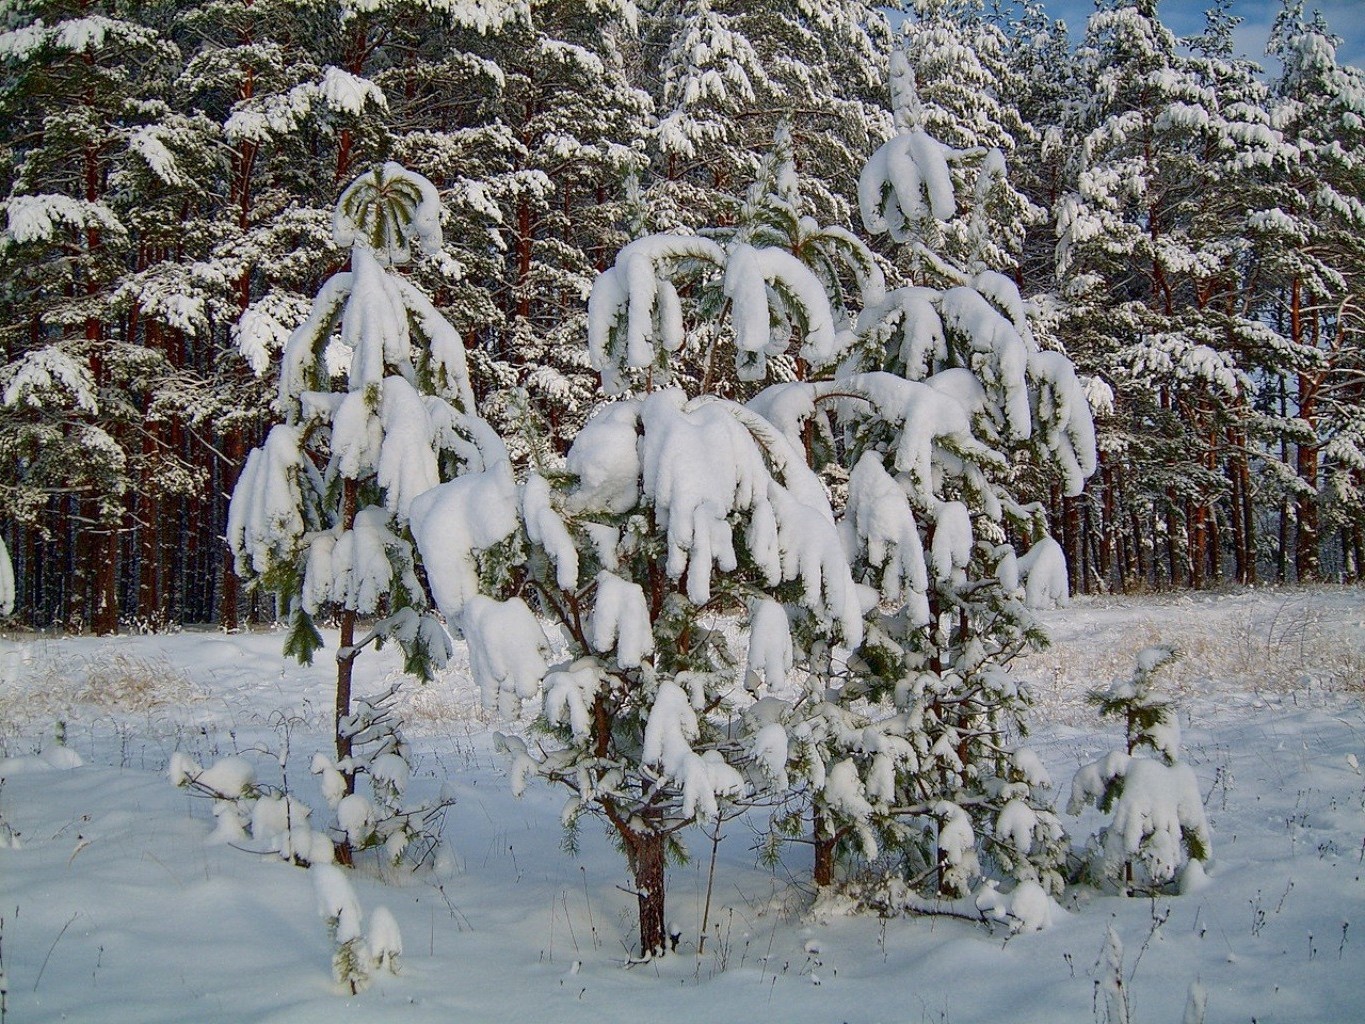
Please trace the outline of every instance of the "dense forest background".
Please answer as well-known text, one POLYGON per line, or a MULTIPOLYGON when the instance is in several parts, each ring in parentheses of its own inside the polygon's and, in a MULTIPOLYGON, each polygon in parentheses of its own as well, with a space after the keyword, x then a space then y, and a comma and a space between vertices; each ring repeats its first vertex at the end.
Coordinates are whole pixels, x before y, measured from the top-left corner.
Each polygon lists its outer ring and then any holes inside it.
POLYGON ((807 194, 821 223, 856 224, 858 168, 892 132, 888 55, 901 48, 914 72, 913 119, 940 143, 1009 165, 970 188, 949 230, 881 249, 891 281, 940 286, 951 266, 1003 270, 1018 283, 1038 342, 1067 352, 1085 376, 1100 435, 1101 468, 1079 498, 1041 490, 1078 591, 1361 578, 1365 550, 1365 73, 1339 62, 1327 27, 1288 1, 1269 40, 1274 75, 1235 55, 1231 3, 1215 3, 1203 34, 1179 40, 1163 26, 1155 0, 1105 0, 1077 35, 1048 17, 1042 3, 919 0, 895 7, 844 0, 217 0, 205 2, 77 2, 0 4, 0 529, 17 571, 16 618, 31 626, 109 631, 195 622, 235 626, 274 615, 268 594, 242 592, 222 541, 227 501, 243 462, 270 424, 279 351, 321 284, 347 257, 331 240, 330 210, 349 179, 379 161, 397 160, 437 183, 444 203, 445 249, 409 272, 463 335, 482 412, 530 459, 562 451, 588 411, 599 383, 586 358, 586 298, 592 280, 633 236, 732 222, 779 128, 788 127, 807 194))

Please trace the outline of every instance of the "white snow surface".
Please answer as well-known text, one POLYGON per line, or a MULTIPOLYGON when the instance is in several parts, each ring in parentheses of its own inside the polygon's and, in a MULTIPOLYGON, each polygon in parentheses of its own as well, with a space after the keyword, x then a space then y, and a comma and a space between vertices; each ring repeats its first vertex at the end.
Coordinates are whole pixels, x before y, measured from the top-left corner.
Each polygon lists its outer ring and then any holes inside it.
MULTIPOLYGON (((564 790, 530 779, 523 798, 513 798, 494 730, 524 732, 541 708, 529 701, 515 718, 481 708, 463 646, 432 685, 404 684, 398 699, 416 762, 409 791, 416 800, 454 794, 437 869, 414 873, 364 861, 353 871, 324 863, 309 870, 209 841, 216 824, 213 801, 169 784, 168 763, 212 765, 231 755, 253 762, 258 783, 280 785, 278 720, 289 721, 288 787, 313 813, 292 841, 314 844, 330 815, 309 761, 330 748, 332 663, 301 667, 281 659, 281 633, 200 631, 105 638, 5 633, 0 639, 0 778, 0 896, 9 1018, 27 1024, 181 1024, 500 1021, 624 1024, 685 1020, 778 1022, 992 1020, 1037 1024, 1094 1020, 1096 980, 1106 976, 1105 957, 1123 956, 1124 985, 1141 1021, 1250 1020, 1334 1024, 1357 1019, 1365 991, 1360 852, 1365 830, 1365 730, 1360 667, 1365 661, 1365 595, 1358 589, 1268 590, 1076 600, 1042 614, 1055 645, 1017 664, 1039 703, 1029 746, 1046 772, 1065 785, 1077 769, 1123 747, 1121 723, 1097 720, 1084 691, 1130 675, 1139 651, 1167 642, 1184 652, 1158 679, 1179 701, 1184 753, 1212 833, 1214 860, 1182 895, 1151 900, 1069 890, 1053 903, 1032 886, 979 888, 960 907, 994 922, 848 915, 827 904, 815 915, 799 882, 810 870, 808 847, 787 847, 776 870, 757 864, 745 821, 723 825, 704 954, 697 956, 711 845, 697 830, 681 833, 693 859, 670 869, 667 912, 682 934, 678 954, 626 969, 636 903, 623 860, 597 826, 584 823, 577 858, 560 850, 564 790), (400 973, 376 969, 371 986, 355 997, 331 980, 332 942, 319 912, 345 918, 375 958, 403 947, 400 973), (88 688, 98 669, 135 662, 144 666, 150 686, 110 704, 88 688), (54 722, 65 722, 66 747, 54 744, 54 722), (1185 1017, 1189 999, 1205 1005, 1204 1016, 1185 1017)), ((399 677, 399 656, 391 645, 356 659, 357 693, 381 693, 399 677)), ((775 730, 761 731, 782 704, 768 697, 750 749, 772 770, 786 760, 775 730)), ((1112 817, 1091 809, 1064 821, 1077 845, 1112 817)), ((683 728, 690 702, 680 689, 669 726, 683 728)), ((580 704, 592 680, 578 680, 580 704)))

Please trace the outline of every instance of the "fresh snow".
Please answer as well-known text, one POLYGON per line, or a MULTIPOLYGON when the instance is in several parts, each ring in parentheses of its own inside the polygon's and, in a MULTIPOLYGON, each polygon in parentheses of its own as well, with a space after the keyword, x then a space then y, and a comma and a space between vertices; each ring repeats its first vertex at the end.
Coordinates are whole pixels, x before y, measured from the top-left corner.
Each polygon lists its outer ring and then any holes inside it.
MULTIPOLYGON (((1077 769, 1123 749, 1122 723, 1097 720, 1083 693, 1131 676, 1141 653, 1164 643, 1183 652, 1154 682, 1177 698, 1184 759, 1212 835, 1212 863, 1181 878, 1186 896, 1130 899, 1081 889, 1051 901, 1039 886, 983 888, 951 908, 982 919, 854 916, 830 902, 810 908, 808 847, 787 847, 775 869, 758 864, 745 821, 722 822, 705 949, 697 955, 711 845, 698 831, 682 833, 693 859, 670 870, 669 915, 682 935, 678 954, 631 967, 636 905, 623 860, 599 828, 581 828, 576 858, 560 850, 563 790, 534 781, 515 799, 494 731, 526 732, 531 720, 482 709, 463 646, 430 686, 405 682, 397 703, 414 750, 413 798, 455 795, 436 867, 413 873, 367 861, 351 872, 325 862, 325 774, 310 774, 313 752, 330 749, 332 664, 300 667, 280 657, 280 634, 196 632, 110 638, 11 635, 0 641, 0 895, 8 1015, 17 1022, 382 1022, 555 1020, 565 1024, 678 1020, 1088 1022, 1126 991, 1131 1021, 1353 1021, 1365 992, 1361 854, 1365 833, 1365 722, 1359 698, 1365 649, 1365 595, 1353 588, 1082 599, 1042 614, 1056 644, 1017 665, 1039 700, 1029 751, 1015 758, 1029 782, 1067 787, 1077 769), (211 798, 173 786, 167 771, 196 772, 202 764, 222 786, 287 784, 296 802, 257 803, 271 841, 209 842, 224 819, 211 798), (368 958, 369 986, 355 996, 332 976, 338 943, 351 935, 368 958), (102 693, 90 687, 117 665, 147 682, 102 693), (318 859, 308 871, 284 862, 278 852, 307 843, 318 859)), ((656 727, 659 759, 699 778, 698 800, 726 781, 678 740, 695 710, 680 687, 656 727)), ((753 703, 753 755, 767 771, 783 767, 781 700, 753 703)), ((356 661, 358 693, 381 693, 400 676, 398 653, 389 645, 356 661)), ((575 715, 588 709, 599 675, 587 658, 574 679, 546 680, 575 715)), ((1113 818, 1090 808, 1065 822, 1076 846, 1113 818)), ((1022 840, 1028 817, 1013 810, 1003 827, 1022 840)), ((541 706, 526 701, 514 710, 531 717, 541 706)))

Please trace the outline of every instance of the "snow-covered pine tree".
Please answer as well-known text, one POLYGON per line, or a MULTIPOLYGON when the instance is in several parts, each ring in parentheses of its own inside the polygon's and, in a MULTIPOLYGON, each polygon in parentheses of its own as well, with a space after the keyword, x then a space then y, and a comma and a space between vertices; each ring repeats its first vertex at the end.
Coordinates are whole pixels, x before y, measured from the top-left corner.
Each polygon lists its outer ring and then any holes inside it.
POLYGON ((584 302, 596 274, 629 237, 620 230, 629 183, 646 170, 644 138, 652 111, 651 98, 631 80, 638 65, 637 7, 629 1, 593 4, 551 2, 529 5, 498 35, 490 49, 504 77, 492 112, 506 145, 505 162, 481 184, 497 213, 496 235, 500 246, 491 280, 495 314, 481 332, 476 365, 491 385, 482 400, 483 412, 508 441, 516 460, 525 459, 532 435, 522 428, 538 419, 540 440, 561 452, 591 409, 598 382, 581 343, 585 328, 584 302))
MULTIPOLYGON (((1360 185, 1365 178, 1365 71, 1337 60, 1335 40, 1319 18, 1304 19, 1301 2, 1286 2, 1274 28, 1270 49, 1280 59, 1282 72, 1275 91, 1274 120, 1294 156, 1283 177, 1275 181, 1274 201, 1255 225, 1264 239, 1265 258, 1274 282, 1274 319, 1296 358, 1282 364, 1287 407, 1292 417, 1293 466, 1287 474, 1292 490, 1281 531, 1292 547, 1292 562, 1298 580, 1323 578, 1323 544, 1329 530, 1336 530, 1341 543, 1339 570, 1357 581, 1365 569, 1365 393, 1361 383, 1362 282, 1365 278, 1365 206, 1360 185)), ((1291 558, 1281 553, 1282 570, 1291 558)))
POLYGON ((1265 344, 1265 333, 1241 293, 1245 246, 1240 237, 1245 201, 1263 170, 1286 155, 1256 96, 1254 77, 1221 54, 1216 30, 1195 41, 1195 52, 1187 54, 1159 19, 1154 0, 1134 0, 1105 7, 1091 17, 1078 59, 1080 78, 1091 101, 1077 111, 1075 186, 1057 205, 1058 271, 1069 306, 1059 330, 1079 364, 1108 382, 1116 395, 1113 413, 1103 424, 1102 448, 1127 482, 1122 490, 1108 473, 1103 504, 1125 547, 1124 560, 1143 564, 1149 580, 1201 586, 1223 572, 1219 531, 1225 519, 1227 439, 1244 432, 1249 418, 1254 353, 1265 344), (1140 523, 1146 536, 1131 535, 1140 523))
POLYGON ((131 522, 128 492, 155 479, 171 492, 197 489, 200 482, 166 446, 154 442, 155 398, 170 369, 167 347, 157 343, 161 326, 188 311, 174 301, 157 302, 155 278, 168 248, 167 215, 206 185, 203 119, 173 111, 166 102, 181 56, 158 22, 130 3, 25 2, 7 5, 0 33, 0 118, 4 120, 3 187, 4 229, 0 239, 0 290, 11 335, 0 377, 0 477, 8 494, 5 516, 74 567, 68 579, 53 580, 42 597, 47 612, 72 626, 109 634, 119 627, 120 533, 131 522))
POLYGON ((1081 768, 1074 777, 1067 812, 1077 816, 1089 803, 1114 817, 1092 837, 1085 873, 1091 881, 1122 882, 1129 891, 1157 891, 1178 880, 1182 890, 1197 886, 1205 863, 1211 859, 1211 836, 1197 779, 1189 766, 1181 762, 1181 735, 1173 701, 1155 688, 1155 675, 1179 656, 1173 648, 1158 646, 1139 651, 1132 677, 1086 695, 1103 715, 1123 718, 1125 725, 1125 748, 1081 768))
POLYGON ((947 288, 911 286, 892 289, 860 314, 856 342, 828 380, 774 386, 750 402, 790 438, 822 437, 848 477, 841 527, 856 580, 875 594, 863 645, 847 661, 808 666, 826 682, 783 714, 805 745, 800 774, 810 787, 817 817, 817 882, 831 881, 834 846, 849 845, 871 861, 885 854, 899 878, 864 890, 867 899, 913 906, 919 886, 961 894, 992 865, 1029 886, 1059 887, 1062 832, 1047 803, 1047 781, 1035 757, 1018 746, 1026 727, 1027 694, 1007 673, 1010 658, 1041 639, 1027 609, 1067 599, 1065 559, 1048 533, 1044 512, 1016 496, 1025 467, 1051 477, 1066 493, 1077 493, 1095 466, 1093 426, 1085 392, 1065 355, 1039 349, 1014 282, 996 271, 977 271, 929 248, 924 240, 948 235, 932 221, 952 221, 962 208, 950 169, 959 152, 931 137, 907 108, 918 102, 903 57, 893 57, 896 115, 904 130, 868 161, 861 189, 867 229, 913 238, 918 257, 947 288))
POLYGON ((533 774, 565 786, 572 792, 563 817, 571 832, 585 813, 605 818, 625 850, 638 900, 641 955, 666 951, 665 866, 682 830, 762 791, 785 786, 786 736, 740 716, 749 699, 721 624, 735 615, 752 628, 751 661, 763 651, 790 649, 789 615, 827 643, 857 646, 863 629, 859 607, 825 492, 797 450, 763 418, 730 401, 667 389, 601 406, 574 440, 562 469, 514 483, 506 457, 422 496, 414 505, 414 532, 440 608, 469 641, 472 666, 487 703, 513 713, 523 700, 543 693, 543 712, 535 742, 504 736, 518 789, 533 774), (552 667, 537 613, 556 625, 568 654, 552 667))
POLYGON ((390 162, 360 176, 343 192, 332 219, 335 244, 351 249, 351 269, 330 278, 316 297, 309 318, 291 336, 285 349, 276 408, 284 416, 247 460, 232 499, 227 537, 239 574, 277 593, 290 618, 285 653, 306 662, 323 643, 313 618, 335 612, 341 627, 336 694, 336 769, 342 773, 347 793, 353 791, 351 676, 354 659, 366 645, 392 640, 403 650, 406 670, 423 677, 444 663, 450 643, 440 622, 429 610, 409 532, 409 518, 415 496, 452 476, 472 452, 466 425, 474 407, 460 338, 421 291, 391 268, 409 261, 412 248, 433 252, 441 245, 440 199, 429 181, 390 162), (366 636, 356 637, 360 617, 376 617, 366 636))

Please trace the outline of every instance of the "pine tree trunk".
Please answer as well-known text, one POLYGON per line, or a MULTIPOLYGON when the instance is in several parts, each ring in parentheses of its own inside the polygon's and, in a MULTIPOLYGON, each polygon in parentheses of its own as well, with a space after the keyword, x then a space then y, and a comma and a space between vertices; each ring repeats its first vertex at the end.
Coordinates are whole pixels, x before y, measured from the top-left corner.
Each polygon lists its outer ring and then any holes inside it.
MULTIPOLYGON (((351 736, 343 735, 343 722, 350 714, 351 706, 356 614, 353 609, 347 608, 341 613, 339 647, 337 657, 337 679, 335 697, 335 726, 337 762, 345 780, 347 794, 355 793, 355 773, 349 762, 352 752, 351 736)), ((341 526, 343 531, 353 530, 358 507, 358 482, 353 479, 344 479, 343 486, 341 526)), ((345 863, 349 863, 349 846, 345 863)))
MULTIPOLYGON (((227 632, 236 632, 240 627, 239 613, 240 597, 240 585, 232 557, 219 551, 222 562, 221 577, 221 598, 219 618, 220 628, 227 632)), ((225 440, 225 452, 227 463, 223 468, 223 493, 230 495, 235 487, 245 456, 245 446, 241 427, 232 427, 225 440)))
POLYGON ((812 837, 814 849, 813 881, 818 889, 832 885, 834 880, 834 871, 836 838, 832 833, 822 811, 818 807, 813 810, 812 825, 812 837))
POLYGON ((668 950, 668 938, 665 916, 665 880, 666 848, 664 835, 651 831, 634 831, 622 830, 637 896, 641 958, 661 955, 668 950))
MULTIPOLYGON (((1304 492, 1295 498, 1296 529, 1294 559, 1298 582, 1317 581, 1321 575, 1318 548, 1318 445, 1314 442, 1296 444, 1295 469, 1304 492)), ((1317 382, 1310 374, 1300 373, 1297 378, 1298 417, 1315 437, 1317 433, 1317 382)), ((1291 300, 1291 340, 1296 344, 1304 344, 1303 303, 1302 283, 1297 279, 1292 283, 1291 300)))
POLYGON ((1168 488, 1166 496, 1167 500, 1166 521, 1166 549, 1169 572, 1169 583, 1172 588, 1179 586, 1184 578, 1181 568, 1181 562, 1179 538, 1178 498, 1174 488, 1168 488))
MULTIPOLYGON (((1314 582, 1321 580, 1321 566, 1319 548, 1318 492, 1319 486, 1319 449, 1317 444, 1300 442, 1296 447, 1296 470, 1303 492, 1296 497, 1295 570, 1299 583, 1314 582)), ((1308 430, 1316 434, 1318 428, 1316 405, 1316 382, 1306 374, 1300 374, 1298 382, 1299 418, 1308 430)))
POLYGON ((118 531, 111 527, 94 534, 92 547, 95 553, 93 607, 91 617, 92 631, 97 635, 110 635, 118 633, 117 567, 118 563, 118 531))

